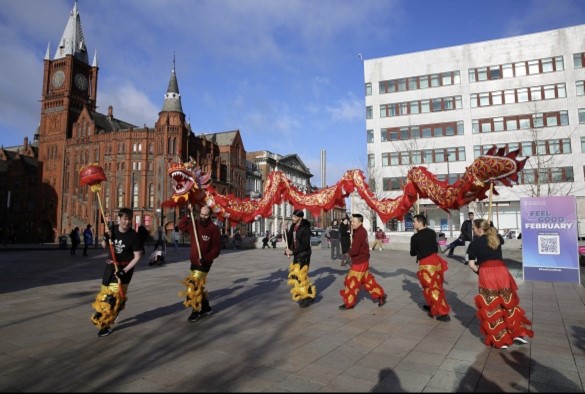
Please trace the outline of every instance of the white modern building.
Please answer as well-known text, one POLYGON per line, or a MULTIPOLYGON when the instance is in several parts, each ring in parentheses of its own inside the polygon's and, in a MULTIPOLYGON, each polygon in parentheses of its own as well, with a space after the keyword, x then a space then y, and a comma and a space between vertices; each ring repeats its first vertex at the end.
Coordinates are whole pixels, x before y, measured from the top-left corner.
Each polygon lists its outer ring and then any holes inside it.
MULTIPOLYGON (((441 179, 448 179, 452 185, 475 159, 494 145, 512 150, 521 149, 520 159, 530 156, 518 184, 510 188, 500 184, 495 188, 500 194, 493 197, 492 214, 494 223, 500 230, 520 228, 519 198, 528 196, 577 195, 579 217, 585 217, 585 24, 572 27, 521 36, 386 57, 364 60, 367 148, 370 171, 385 196, 393 198, 401 194, 401 185, 409 169, 414 166, 425 166, 441 179)), ((488 199, 481 203, 475 203, 450 215, 439 209, 429 200, 420 200, 420 211, 428 214, 430 226, 437 230, 458 232, 468 210, 476 211, 476 217, 487 217, 488 199)), ((386 228, 405 229, 405 223, 386 223, 386 228)), ((384 225, 378 218, 378 226, 384 225)))

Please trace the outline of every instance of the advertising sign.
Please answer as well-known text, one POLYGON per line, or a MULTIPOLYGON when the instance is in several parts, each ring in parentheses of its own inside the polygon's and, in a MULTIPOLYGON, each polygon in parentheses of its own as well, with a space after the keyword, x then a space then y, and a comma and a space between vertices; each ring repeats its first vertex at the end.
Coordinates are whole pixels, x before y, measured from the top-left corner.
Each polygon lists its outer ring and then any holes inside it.
POLYGON ((580 283, 580 278, 578 256, 578 243, 576 201, 575 196, 554 196, 550 197, 532 197, 520 199, 522 228, 523 271, 524 279, 552 282, 571 282, 580 283))

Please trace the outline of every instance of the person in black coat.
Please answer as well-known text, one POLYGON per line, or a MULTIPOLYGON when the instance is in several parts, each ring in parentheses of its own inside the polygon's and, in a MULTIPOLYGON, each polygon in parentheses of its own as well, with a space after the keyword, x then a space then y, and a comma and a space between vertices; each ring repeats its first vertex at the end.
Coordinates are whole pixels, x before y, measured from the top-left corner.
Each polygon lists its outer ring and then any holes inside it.
POLYGON ((340 238, 341 251, 342 255, 341 262, 341 266, 345 266, 346 264, 350 264, 351 260, 348 254, 350 249, 351 244, 350 231, 350 221, 348 216, 346 215, 342 220, 339 226, 340 238))
POLYGON ((294 210, 292 217, 292 223, 287 233, 287 247, 284 253, 289 257, 293 256, 293 260, 289 267, 288 284, 292 287, 291 292, 293 301, 298 302, 299 306, 303 308, 310 306, 313 302, 316 295, 316 289, 315 285, 311 284, 308 277, 308 273, 312 251, 310 242, 311 234, 310 223, 304 218, 304 212, 301 210, 294 210))
POLYGON ((460 236, 455 240, 449 244, 446 248, 441 251, 444 254, 448 249, 449 251, 448 257, 452 257, 454 253, 455 248, 458 246, 465 246, 466 242, 471 242, 473 239, 473 227, 474 213, 469 211, 468 215, 468 219, 462 223, 460 236))

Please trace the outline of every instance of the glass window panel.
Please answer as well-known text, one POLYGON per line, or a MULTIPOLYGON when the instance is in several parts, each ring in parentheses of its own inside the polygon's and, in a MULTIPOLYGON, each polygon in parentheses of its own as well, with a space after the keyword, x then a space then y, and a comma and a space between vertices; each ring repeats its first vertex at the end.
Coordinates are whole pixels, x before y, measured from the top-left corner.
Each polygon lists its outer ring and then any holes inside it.
POLYGON ((531 60, 533 61, 528 61, 528 71, 529 75, 532 75, 537 74, 540 72, 539 69, 539 61, 537 60, 531 60))
POLYGON ((443 136, 443 127, 441 126, 437 126, 433 127, 433 136, 435 137, 439 137, 443 136))
POLYGON ((408 104, 410 104, 410 113, 412 114, 416 114, 420 113, 420 103, 417 101, 412 101, 408 104))
POLYGON ((398 91, 405 91, 406 89, 406 80, 404 79, 399 79, 398 82, 398 91))
POLYGON ((559 140, 549 140, 548 143, 549 154, 557 154, 562 153, 561 150, 561 141, 559 140))
POLYGON ((585 122, 585 109, 579 109, 578 112, 579 122, 580 124, 584 124, 585 122))
POLYGON ((434 74, 430 76, 431 80, 431 86, 434 87, 440 86, 439 77, 438 75, 434 74))
POLYGON ((442 99, 438 98, 440 99, 432 99, 432 112, 436 112, 441 111, 442 105, 442 99))
POLYGON ((426 113, 430 112, 430 101, 428 100, 422 100, 421 103, 421 113, 426 113))
POLYGON ((374 130, 367 130, 367 142, 369 143, 373 143, 374 141, 374 130))
POLYGON ((492 80, 496 80, 501 78, 501 72, 499 66, 493 66, 489 67, 489 79, 492 80))
POLYGON ((492 105, 499 105, 503 104, 503 98, 502 100, 503 95, 501 91, 497 91, 499 92, 493 92, 491 96, 492 101, 492 105))
POLYGON ((524 171, 524 183, 527 184, 534 184, 535 182, 535 178, 534 173, 532 169, 530 169, 524 171))
POLYGON ((560 98, 565 98, 566 96, 566 88, 564 83, 560 84, 558 84, 556 85, 557 89, 557 97, 560 98))
POLYGON ((390 154, 390 164, 393 165, 399 165, 399 162, 398 153, 394 152, 390 154))
POLYGON ((443 99, 444 106, 444 110, 453 110, 454 108, 454 101, 452 97, 447 98, 443 99))
POLYGON ((491 121, 486 121, 481 123, 481 132, 484 133, 491 132, 492 130, 492 126, 491 121))
POLYGON ((568 113, 567 111, 560 111, 560 125, 563 126, 567 125, 569 124, 568 113))
POLYGON ((423 153, 423 163, 433 163, 433 154, 432 150, 424 150, 423 153))
POLYGON ((460 73, 459 71, 455 71, 453 74, 454 84, 460 84, 460 73))
POLYGON ((407 128, 401 128, 400 131, 400 138, 401 140, 405 140, 409 139, 409 129, 407 128))
POLYGON ((562 182, 563 180, 563 173, 562 168, 551 168, 551 182, 555 183, 562 182))
POLYGON ((465 148, 463 147, 459 147, 458 146, 457 151, 458 160, 463 161, 467 160, 466 159, 465 148))
POLYGON ((448 85, 452 85, 453 83, 452 76, 450 72, 446 73, 443 73, 442 76, 442 84, 443 86, 448 85))
POLYGON ((388 131, 387 129, 381 129, 380 133, 381 137, 381 142, 383 142, 387 141, 388 131))
POLYGON ((565 175, 564 176, 564 180, 567 182, 574 182, 573 167, 564 167, 564 171, 565 175))
POLYGON ((499 131, 503 131, 504 129, 504 120, 501 116, 500 118, 494 118, 493 122, 494 124, 494 131, 498 132, 499 131))
POLYGON ((555 67, 556 71, 560 71, 564 70, 564 63, 563 58, 562 56, 558 56, 554 58, 555 60, 555 67))
POLYGON ((488 67, 477 68, 478 79, 477 77, 478 82, 479 81, 484 81, 488 79, 487 68, 488 67))
POLYGON ((457 135, 463 135, 464 133, 464 126, 463 121, 459 121, 458 123, 457 121, 457 135))
POLYGON ((474 69, 470 69, 468 73, 470 83, 471 82, 475 82, 476 80, 476 70, 474 69))
POLYGON ((557 114, 548 114, 550 115, 546 115, 546 125, 547 127, 558 126, 558 118, 557 114))
POLYGON ((530 89, 530 93, 531 101, 535 101, 542 100, 542 90, 540 86, 538 87, 531 87, 530 89))
POLYGON ((533 155, 532 144, 533 143, 527 142, 523 142, 521 147, 522 149, 522 156, 531 156, 533 155))
POLYGON ((409 103, 400 103, 400 107, 399 105, 400 111, 400 115, 407 115, 408 113, 408 111, 409 103))
POLYGON ((429 87, 429 80, 428 76, 423 76, 419 77, 419 85, 420 89, 425 89, 429 87))
POLYGON ((522 129, 528 129, 531 127, 530 123, 530 119, 526 118, 520 118, 519 121, 519 128, 522 129))
POLYGON ((519 148, 519 144, 517 143, 509 143, 508 146, 508 151, 511 152, 517 150, 519 148))
POLYGON ((489 100, 489 93, 483 93, 479 94, 479 102, 480 106, 488 106, 490 105, 489 100))
POLYGON ((445 156, 445 150, 443 149, 437 149, 434 151, 435 155, 435 162, 439 163, 444 162, 446 161, 445 156))
POLYGON ((515 95, 515 91, 513 90, 505 90, 504 93, 504 102, 507 104, 511 104, 516 102, 515 95))
POLYGON ((372 93, 372 84, 370 83, 366 83, 365 86, 365 94, 366 96, 370 96, 372 93))
POLYGON ((431 138, 432 136, 431 128, 429 127, 423 127, 422 130, 422 138, 431 138))
POLYGON ((457 161, 457 148, 455 147, 450 147, 452 148, 447 148, 447 152, 446 159, 447 161, 452 162, 457 161))
POLYGON ((514 64, 515 72, 515 76, 522 76, 526 75, 526 66, 525 62, 518 62, 514 64))
MULTIPOLYGON (((380 108, 380 118, 384 118, 389 116, 388 111, 388 105, 381 105, 380 108)), ((372 118, 367 118, 370 119, 372 118)))
POLYGON ((389 134, 389 140, 392 141, 397 141, 398 139, 398 132, 396 131, 391 131, 389 134))
POLYGON ((554 71, 553 60, 553 58, 542 59, 542 71, 543 73, 550 72, 554 71))
POLYGON ((381 164, 383 166, 388 166, 390 165, 389 160, 389 153, 382 153, 382 157, 381 164))
POLYGON ((479 121, 477 120, 472 120, 472 134, 476 134, 479 133, 479 121))
POLYGON ((387 93, 387 81, 381 81, 383 82, 379 82, 379 93, 382 94, 387 93))
POLYGON ((374 154, 368 154, 368 167, 370 167, 370 168, 375 166, 374 154))
POLYGON ((553 85, 547 85, 545 86, 544 87, 544 98, 547 99, 552 99, 556 98, 555 90, 555 86, 553 85))
POLYGON ((581 152, 584 153, 585 153, 585 137, 581 137, 581 152))
POLYGON ((447 136, 451 136, 455 135, 455 127, 452 125, 447 125, 445 128, 445 135, 447 136))
POLYGON ((536 150, 538 155, 544 155, 547 153, 546 150, 546 141, 537 141, 537 143, 536 150))
POLYGON ((411 90, 416 90, 417 88, 417 78, 415 77, 410 77, 412 78, 408 78, 408 89, 411 90))
POLYGON ((576 93, 578 96, 585 95, 585 82, 583 81, 577 81, 576 86, 576 93))
POLYGON ((517 130, 517 119, 507 119, 506 122, 506 130, 510 131, 513 130, 517 130))
POLYGON ((538 113, 533 115, 533 123, 535 128, 540 128, 544 126, 543 115, 542 113, 538 113))
POLYGON ((548 183, 550 169, 546 170, 543 170, 539 171, 537 175, 538 177, 538 183, 548 183))
POLYGON ((394 80, 390 81, 388 81, 388 92, 393 93, 391 92, 396 92, 396 81, 394 80))
POLYGON ((561 140, 562 150, 562 151, 564 154, 568 154, 572 153, 571 144, 570 139, 567 139, 565 138, 561 140))
POLYGON ((373 106, 367 106, 366 109, 366 119, 372 119, 373 112, 372 107, 373 106))
POLYGON ((522 89, 517 89, 518 100, 519 104, 521 102, 527 102, 528 100, 528 89, 526 88, 520 88, 522 89))
POLYGON ((455 99, 455 108, 458 109, 459 109, 463 108, 462 103, 462 96, 456 96, 455 99))
POLYGON ((420 128, 417 126, 412 126, 410 132, 411 130, 411 138, 416 139, 420 138, 421 136, 420 128))
POLYGON ((582 58, 581 54, 579 53, 573 54, 574 68, 578 69, 583 67, 582 58))
POLYGON ((477 158, 481 156, 482 155, 481 151, 481 147, 479 146, 474 146, 474 158, 477 158))
POLYGON ((471 108, 474 108, 478 106, 478 94, 474 93, 475 94, 471 94, 470 99, 470 104, 471 108))
POLYGON ((513 69, 512 64, 504 64, 502 67, 502 73, 504 78, 514 77, 513 76, 513 69))
POLYGON ((422 152, 420 151, 413 151, 412 154, 412 163, 415 164, 421 164, 422 162, 422 152))

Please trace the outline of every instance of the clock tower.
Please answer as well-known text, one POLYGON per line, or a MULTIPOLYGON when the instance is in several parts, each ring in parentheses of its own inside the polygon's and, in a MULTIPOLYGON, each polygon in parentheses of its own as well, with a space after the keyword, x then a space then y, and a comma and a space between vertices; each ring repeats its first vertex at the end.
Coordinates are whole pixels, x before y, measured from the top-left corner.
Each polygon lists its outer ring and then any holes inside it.
POLYGON ((43 212, 53 212, 46 219, 53 223, 60 223, 62 209, 56 205, 61 203, 66 183, 63 179, 67 162, 67 147, 73 143, 73 126, 84 108, 91 112, 95 111, 96 105, 98 68, 95 54, 91 66, 89 63, 77 2, 75 2, 53 59, 50 58, 50 43, 44 59, 44 72, 41 99, 41 116, 38 132, 39 160, 42 164, 43 184, 42 198, 43 212))

